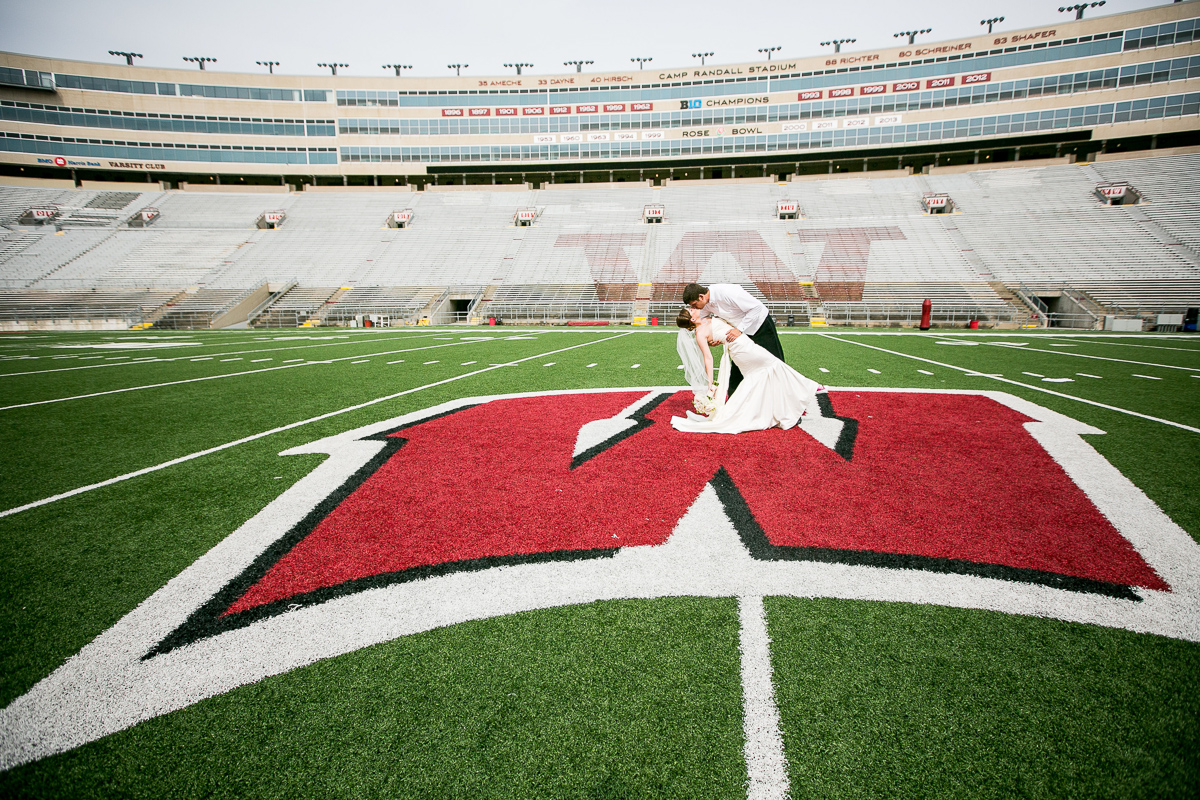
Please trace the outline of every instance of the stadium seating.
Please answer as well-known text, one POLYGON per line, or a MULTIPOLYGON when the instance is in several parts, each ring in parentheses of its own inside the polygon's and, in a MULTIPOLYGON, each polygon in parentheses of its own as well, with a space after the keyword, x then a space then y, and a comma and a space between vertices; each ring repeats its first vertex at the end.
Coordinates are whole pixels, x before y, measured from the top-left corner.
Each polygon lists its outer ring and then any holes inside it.
POLYGON ((160 327, 213 318, 229 301, 267 283, 289 286, 255 314, 254 325, 295 325, 310 318, 341 325, 365 313, 413 323, 422 317, 438 319, 452 297, 477 303, 473 316, 537 319, 624 319, 669 313, 687 282, 739 282, 779 313, 805 319, 844 305, 854 314, 907 314, 925 298, 974 318, 1024 320, 1025 306, 1015 295, 1071 289, 1083 293, 1105 310, 1144 313, 1200 306, 1200 154, 896 177, 855 177, 776 183, 583 185, 542 190, 470 188, 424 191, 260 193, 78 191, 0 186, 0 284, 12 304, 24 292, 52 316, 77 310, 78 290, 125 291, 145 302, 164 293, 167 300, 192 287, 185 299, 153 316, 160 327), (1146 199, 1137 206, 1104 206, 1092 192, 1101 181, 1129 181, 1146 199), (22 227, 17 220, 31 206, 51 204, 61 209, 54 225, 22 227), (919 198, 928 191, 949 194, 957 213, 926 215, 919 198), (147 228, 127 228, 129 216, 150 204, 162 214, 147 228), (287 218, 276 231, 255 228, 260 213, 284 210, 287 218), (642 208, 653 203, 666 207, 666 225, 643 225, 642 208), (387 228, 388 214, 412 207, 412 225, 403 229, 387 228), (777 201, 798 201, 800 220, 775 219, 777 201), (531 228, 513 224, 518 208, 537 209, 531 228))

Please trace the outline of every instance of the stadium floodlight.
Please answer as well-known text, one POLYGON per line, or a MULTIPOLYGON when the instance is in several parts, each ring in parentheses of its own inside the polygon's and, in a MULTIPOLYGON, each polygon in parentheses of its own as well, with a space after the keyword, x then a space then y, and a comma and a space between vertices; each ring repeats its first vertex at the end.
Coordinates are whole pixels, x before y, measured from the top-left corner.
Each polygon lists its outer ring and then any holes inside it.
POLYGON ((143 54, 124 51, 119 51, 109 50, 108 53, 115 56, 121 56, 126 58, 127 65, 133 65, 133 58, 143 58, 143 54))
POLYGON ((915 36, 925 34, 931 32, 931 28, 924 29, 913 31, 906 31, 895 33, 893 38, 898 38, 908 36, 908 44, 915 44, 915 36))
POLYGON ((771 53, 783 49, 780 47, 768 47, 766 48, 759 48, 758 52, 762 53, 766 53, 769 62, 771 58, 771 53))
POLYGON ((1005 20, 1006 17, 1000 16, 984 20, 981 20, 980 25, 987 25, 989 34, 993 33, 993 26, 1005 20))
POLYGON ((262 66, 268 66, 269 72, 271 74, 273 74, 273 66, 280 65, 280 62, 276 61, 256 61, 256 64, 262 66))
POLYGON ((460 64, 459 63, 446 65, 450 69, 456 69, 456 75, 461 75, 461 69, 469 67, 469 64, 460 64))
POLYGON ((1075 20, 1082 20, 1084 12, 1087 8, 1102 6, 1106 4, 1106 0, 1099 0, 1098 2, 1084 3, 1059 8, 1060 13, 1072 11, 1076 13, 1075 20))
POLYGON ((211 62, 215 63, 218 59, 209 57, 183 57, 184 61, 197 63, 201 71, 205 71, 205 62, 211 62))
POLYGON ((509 68, 516 67, 516 75, 522 75, 522 67, 531 67, 535 66, 531 63, 523 62, 515 62, 511 63, 506 63, 502 65, 509 68))
POLYGON ((577 69, 577 73, 581 72, 582 66, 586 64, 586 65, 590 65, 595 62, 591 60, 577 60, 573 61, 562 62, 565 67, 566 66, 574 65, 577 69))
POLYGON ((700 53, 693 53, 692 56, 694 58, 700 58, 703 66, 705 65, 705 58, 716 54, 712 52, 702 52, 700 53))
POLYGON ((387 65, 382 65, 382 68, 387 69, 394 69, 396 77, 401 75, 401 70, 408 69, 413 69, 412 65, 389 64, 387 65))
POLYGON ((333 76, 337 76, 337 69, 340 67, 348 68, 350 65, 346 63, 334 62, 327 63, 318 63, 316 66, 330 68, 333 76))
POLYGON ((840 52, 841 45, 845 43, 853 43, 857 41, 856 38, 846 38, 844 39, 838 39, 822 42, 821 41, 820 46, 834 46, 836 53, 840 52))
POLYGON ((643 63, 651 61, 654 59, 651 57, 632 57, 630 62, 637 62, 639 66, 640 71, 643 67, 643 63))

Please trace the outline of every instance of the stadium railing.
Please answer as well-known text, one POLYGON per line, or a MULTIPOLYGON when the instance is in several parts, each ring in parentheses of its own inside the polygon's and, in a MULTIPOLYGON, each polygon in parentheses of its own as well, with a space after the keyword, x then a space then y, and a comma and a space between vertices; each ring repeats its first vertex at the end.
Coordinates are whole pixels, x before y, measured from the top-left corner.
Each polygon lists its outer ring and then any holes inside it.
POLYGON ((553 304, 491 304, 484 308, 480 309, 479 316, 485 319, 491 318, 502 319, 505 323, 526 324, 541 323, 545 324, 564 323, 574 321, 605 321, 621 323, 628 323, 633 319, 634 304, 629 302, 593 302, 595 303, 553 304))

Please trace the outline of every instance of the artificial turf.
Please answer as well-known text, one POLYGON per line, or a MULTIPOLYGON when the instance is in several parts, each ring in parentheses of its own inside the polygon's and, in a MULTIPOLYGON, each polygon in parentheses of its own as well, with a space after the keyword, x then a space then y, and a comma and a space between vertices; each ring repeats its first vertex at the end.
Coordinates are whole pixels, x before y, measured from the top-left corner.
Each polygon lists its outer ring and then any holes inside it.
MULTIPOLYGON (((460 397, 530 391, 680 384, 673 332, 458 329, 444 331, 314 332, 305 337, 249 331, 143 335, 54 333, 0 338, 0 406, 37 402, 270 367, 296 357, 323 363, 0 411, 0 511, 293 424, 306 423, 135 478, 0 518, 0 704, 22 694, 315 467, 321 456, 278 456, 287 448, 460 397), (77 346, 160 341, 196 342, 176 349, 115 351, 77 346), (173 359, 123 366, 71 369, 106 362, 112 354, 173 359), (78 353, 104 353, 104 359, 50 358, 78 353)), ((283 796, 712 797, 744 795, 734 602, 727 600, 624 601, 550 610, 466 624, 396 640, 262 681, 59 755, 0 774, 0 789, 6 796, 283 796)), ((773 598, 767 606, 793 796, 1196 796, 1200 644, 1056 621, 928 606, 773 598)), ((836 331, 782 336, 789 363, 827 385, 1006 391, 1107 431, 1086 439, 1194 538, 1200 541, 1200 449, 1195 432, 1072 399, 1078 398, 1200 428, 1200 341, 1193 337, 919 336, 836 331), (1096 359, 1050 353, 1052 342, 1096 359), (1025 372, 1074 380, 1049 384, 1025 372), (971 373, 1002 374, 1019 386, 971 373)))

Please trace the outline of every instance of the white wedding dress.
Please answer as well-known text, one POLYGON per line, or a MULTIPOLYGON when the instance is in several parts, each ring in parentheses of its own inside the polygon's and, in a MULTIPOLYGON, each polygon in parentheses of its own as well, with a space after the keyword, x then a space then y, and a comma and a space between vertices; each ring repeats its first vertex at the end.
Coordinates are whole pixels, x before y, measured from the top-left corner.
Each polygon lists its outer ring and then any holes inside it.
MULTIPOLYGON (((752 340, 749 335, 741 335, 725 346, 729 356, 742 372, 743 378, 736 391, 709 418, 689 411, 686 418, 673 416, 670 423, 679 431, 709 433, 736 433, 773 428, 789 429, 797 425, 803 416, 821 417, 817 394, 825 388, 800 374, 752 340)), ((713 337, 722 341, 733 326, 719 318, 712 318, 713 337)), ((728 380, 722 375, 720 395, 728 380)))

